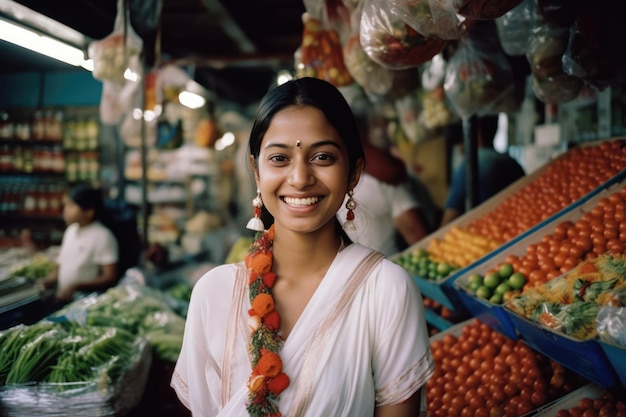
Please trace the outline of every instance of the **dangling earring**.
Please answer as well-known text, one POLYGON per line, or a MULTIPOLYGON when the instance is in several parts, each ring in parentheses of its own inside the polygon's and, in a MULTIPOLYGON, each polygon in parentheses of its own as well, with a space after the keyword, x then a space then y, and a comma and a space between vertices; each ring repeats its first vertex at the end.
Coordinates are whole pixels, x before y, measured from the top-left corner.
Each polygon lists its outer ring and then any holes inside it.
POLYGON ((354 211, 352 211, 356 209, 357 205, 356 201, 353 198, 353 190, 348 191, 348 199, 345 206, 348 211, 346 217, 346 221, 343 226, 344 231, 355 231, 356 227, 353 220, 355 219, 354 211))
POLYGON ((261 209, 263 205, 261 196, 260 189, 257 188, 257 196, 253 199, 252 204, 254 208, 254 216, 247 222, 246 228, 255 231, 261 232, 265 230, 264 222, 261 219, 261 209))

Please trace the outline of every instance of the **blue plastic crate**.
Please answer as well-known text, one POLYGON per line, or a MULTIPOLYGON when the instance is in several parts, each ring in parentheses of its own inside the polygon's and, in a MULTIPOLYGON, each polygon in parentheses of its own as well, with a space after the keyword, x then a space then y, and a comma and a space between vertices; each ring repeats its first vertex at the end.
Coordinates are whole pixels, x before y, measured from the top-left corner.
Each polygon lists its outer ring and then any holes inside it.
POLYGON ((519 337, 509 315, 504 311, 504 307, 493 304, 485 300, 480 299, 459 288, 458 293, 462 302, 467 309, 471 312, 473 316, 493 329, 513 340, 517 340, 519 337))
POLYGON ((519 335, 520 339, 539 352, 593 382, 605 388, 611 388, 619 383, 618 378, 602 347, 596 340, 587 340, 583 341, 555 332, 548 328, 519 315, 505 308, 505 311, 509 316, 519 335))
POLYGON ((626 388, 626 347, 599 341, 600 345, 607 357, 619 379, 622 385, 626 388))
POLYGON ((411 276, 418 286, 422 295, 432 299, 451 310, 458 310, 463 308, 461 301, 449 282, 449 277, 441 281, 437 281, 426 279, 416 275, 411 276))

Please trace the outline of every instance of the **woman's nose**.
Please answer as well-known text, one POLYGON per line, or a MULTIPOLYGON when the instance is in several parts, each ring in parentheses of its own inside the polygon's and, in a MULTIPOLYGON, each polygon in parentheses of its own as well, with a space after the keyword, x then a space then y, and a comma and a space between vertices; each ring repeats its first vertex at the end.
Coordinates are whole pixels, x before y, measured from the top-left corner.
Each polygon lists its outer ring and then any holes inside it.
POLYGON ((314 182, 314 176, 311 169, 310 165, 306 161, 301 158, 297 158, 299 159, 294 160, 290 174, 289 180, 291 185, 301 188, 309 185, 314 182))

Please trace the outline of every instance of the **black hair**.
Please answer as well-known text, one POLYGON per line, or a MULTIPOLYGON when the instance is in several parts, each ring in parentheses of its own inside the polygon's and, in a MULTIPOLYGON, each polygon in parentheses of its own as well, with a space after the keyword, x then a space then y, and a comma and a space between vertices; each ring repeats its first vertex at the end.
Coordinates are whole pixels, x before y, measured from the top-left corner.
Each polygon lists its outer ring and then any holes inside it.
POLYGON ((269 91, 261 100, 250 135, 249 146, 249 152, 256 160, 260 152, 261 143, 274 115, 288 106, 297 105, 305 105, 315 107, 323 113, 326 119, 336 130, 346 147, 349 159, 349 179, 356 173, 357 161, 364 158, 364 152, 352 110, 342 94, 337 88, 328 82, 317 78, 305 77, 289 81, 269 91))
POLYGON ((94 209, 94 215, 93 220, 99 220, 102 218, 104 209, 104 202, 101 190, 85 185, 78 185, 71 188, 68 192, 68 197, 82 209, 87 210, 94 209))

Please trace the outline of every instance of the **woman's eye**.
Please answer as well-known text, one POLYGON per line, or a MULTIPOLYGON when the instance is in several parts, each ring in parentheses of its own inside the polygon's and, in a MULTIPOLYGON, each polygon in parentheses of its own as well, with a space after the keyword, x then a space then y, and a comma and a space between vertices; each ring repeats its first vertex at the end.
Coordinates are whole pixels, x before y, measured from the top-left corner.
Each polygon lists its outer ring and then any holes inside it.
POLYGON ((324 154, 318 154, 313 157, 313 160, 316 161, 320 162, 329 163, 333 162, 335 159, 334 155, 322 153, 324 154))
POLYGON ((273 162, 280 163, 286 162, 288 160, 287 157, 286 157, 282 155, 274 155, 270 157, 269 160, 273 162))

